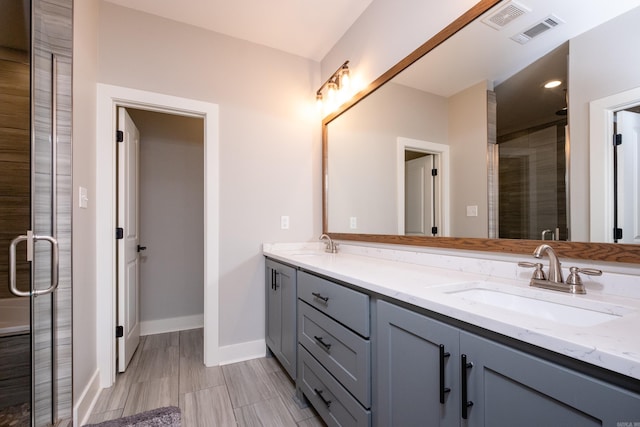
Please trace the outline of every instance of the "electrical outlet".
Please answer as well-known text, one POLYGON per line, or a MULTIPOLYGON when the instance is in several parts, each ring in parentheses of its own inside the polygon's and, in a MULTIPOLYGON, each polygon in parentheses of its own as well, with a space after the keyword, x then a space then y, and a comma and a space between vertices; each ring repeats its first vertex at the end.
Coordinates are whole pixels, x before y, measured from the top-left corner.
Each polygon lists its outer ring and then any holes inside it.
POLYGON ((281 216, 281 229, 289 229, 290 224, 290 220, 289 216, 281 216))
POLYGON ((350 217, 350 220, 349 225, 350 229, 357 229, 357 217, 350 217))
POLYGON ((471 206, 467 206, 466 208, 467 212, 466 216, 469 217, 477 217, 478 215, 478 207, 477 205, 473 205, 471 206))

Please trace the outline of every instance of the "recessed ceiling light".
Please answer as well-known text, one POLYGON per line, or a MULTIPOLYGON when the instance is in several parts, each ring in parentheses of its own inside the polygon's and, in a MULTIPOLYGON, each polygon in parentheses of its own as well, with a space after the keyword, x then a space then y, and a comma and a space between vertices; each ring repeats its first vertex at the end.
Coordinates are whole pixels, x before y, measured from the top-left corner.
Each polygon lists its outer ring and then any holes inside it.
POLYGON ((544 84, 544 88, 551 89, 549 88, 554 88, 559 86, 563 83, 559 80, 553 80, 549 81, 544 84))

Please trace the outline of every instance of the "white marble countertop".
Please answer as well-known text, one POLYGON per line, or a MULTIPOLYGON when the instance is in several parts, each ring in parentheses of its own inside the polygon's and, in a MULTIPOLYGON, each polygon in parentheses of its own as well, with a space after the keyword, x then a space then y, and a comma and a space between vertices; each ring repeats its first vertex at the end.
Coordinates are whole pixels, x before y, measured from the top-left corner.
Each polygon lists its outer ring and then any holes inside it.
POLYGON ((318 245, 264 244, 263 255, 381 294, 537 346, 640 380, 640 300, 600 294, 573 295, 560 292, 529 287, 527 280, 513 280, 493 276, 377 258, 348 253, 327 254, 318 245), (508 303, 491 301, 491 295, 498 297, 520 296, 534 299, 518 301, 531 301, 534 305, 539 300, 551 303, 552 308, 560 308, 561 319, 544 318, 543 311, 532 306, 531 315, 520 308, 508 308, 508 303), (464 290, 483 288, 485 300, 481 303, 464 290), (573 314, 571 307, 578 307, 586 311, 577 310, 573 314))

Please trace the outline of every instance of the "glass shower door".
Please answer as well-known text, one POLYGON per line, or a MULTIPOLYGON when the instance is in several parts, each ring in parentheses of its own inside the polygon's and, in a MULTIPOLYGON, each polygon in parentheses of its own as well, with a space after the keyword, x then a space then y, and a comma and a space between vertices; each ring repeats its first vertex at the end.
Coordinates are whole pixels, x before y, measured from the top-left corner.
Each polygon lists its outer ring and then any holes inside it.
MULTIPOLYGON (((11 242, 16 236, 24 234, 31 228, 31 184, 30 99, 31 61, 30 54, 31 34, 29 1, 20 0, 1 0, 0 5, 0 171, 0 260, 0 376, 0 425, 29 425, 31 417, 32 384, 30 309, 29 298, 15 296, 8 287, 9 264, 8 248, 11 242)), ((23 255, 15 264, 16 287, 28 294, 31 286, 31 267, 23 255)))

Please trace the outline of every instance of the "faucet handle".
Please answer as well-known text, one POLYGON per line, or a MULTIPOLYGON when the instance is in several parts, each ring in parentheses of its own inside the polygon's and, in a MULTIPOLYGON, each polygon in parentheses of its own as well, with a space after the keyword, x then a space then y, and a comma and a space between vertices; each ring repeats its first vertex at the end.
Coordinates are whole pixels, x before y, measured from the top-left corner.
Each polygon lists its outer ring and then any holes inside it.
POLYGON ((578 273, 582 273, 588 275, 594 276, 598 276, 602 275, 602 271, 597 269, 572 267, 570 269, 570 273, 566 280, 566 284, 571 285, 582 285, 582 281, 578 273))
POLYGON ((542 263, 535 263, 522 261, 518 263, 518 266, 526 268, 535 268, 534 272, 533 273, 532 279, 542 280, 546 280, 545 273, 544 275, 543 267, 542 263))

